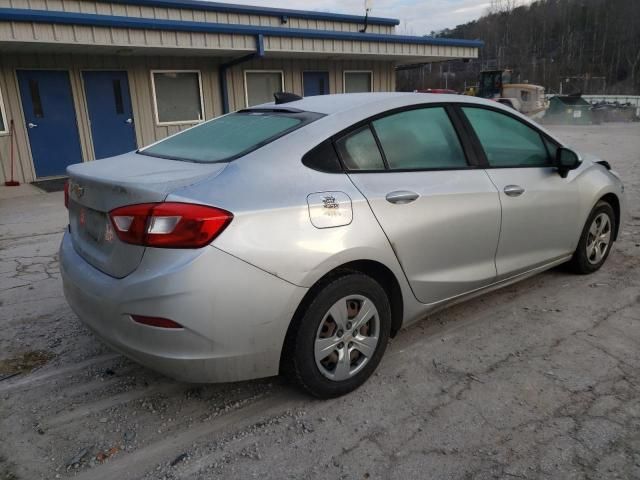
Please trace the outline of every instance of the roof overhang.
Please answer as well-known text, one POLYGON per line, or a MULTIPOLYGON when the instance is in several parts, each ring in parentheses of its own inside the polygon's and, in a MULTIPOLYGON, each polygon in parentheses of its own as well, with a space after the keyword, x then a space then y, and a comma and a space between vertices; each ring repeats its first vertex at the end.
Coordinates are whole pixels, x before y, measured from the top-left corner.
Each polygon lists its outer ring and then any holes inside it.
MULTIPOLYGON (((278 16, 284 19, 289 18, 294 18, 352 23, 364 23, 365 16, 341 14, 325 12, 288 9, 231 4, 196 0, 96 0, 100 2, 140 6, 147 7, 176 8, 183 8, 192 10, 209 11, 250 15, 278 16)), ((375 17, 368 17, 367 22, 373 25, 396 26, 400 23, 398 19, 375 17)))
POLYGON ((117 16, 68 12, 24 9, 0 8, 0 21, 43 23, 63 25, 76 25, 170 31, 254 35, 315 39, 361 41, 431 45, 438 46, 450 46, 480 48, 484 42, 477 40, 470 40, 401 35, 306 29, 236 24, 229 24, 189 21, 117 16))
POLYGON ((342 31, 174 20, 67 12, 0 8, 0 22, 9 22, 15 25, 28 24, 33 28, 12 28, 0 30, 0 43, 4 52, 37 48, 39 52, 50 51, 62 53, 89 47, 96 52, 113 52, 117 54, 145 54, 151 51, 155 54, 204 55, 219 57, 231 57, 256 51, 258 47, 258 37, 264 38, 264 57, 345 59, 352 58, 393 61, 399 64, 477 57, 481 41, 342 31), (2 31, 12 33, 14 37, 1 35, 2 31), (157 40, 150 41, 155 35, 157 40))

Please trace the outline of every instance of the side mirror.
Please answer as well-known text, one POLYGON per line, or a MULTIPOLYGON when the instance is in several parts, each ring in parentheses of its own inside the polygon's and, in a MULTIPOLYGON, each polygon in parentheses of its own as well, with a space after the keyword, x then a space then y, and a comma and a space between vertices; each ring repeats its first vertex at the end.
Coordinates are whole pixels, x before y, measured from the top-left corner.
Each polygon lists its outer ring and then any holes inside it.
POLYGON ((568 148, 564 147, 560 147, 557 151, 556 160, 556 166, 561 177, 566 178, 569 171, 578 168, 581 162, 579 155, 574 151, 568 148))

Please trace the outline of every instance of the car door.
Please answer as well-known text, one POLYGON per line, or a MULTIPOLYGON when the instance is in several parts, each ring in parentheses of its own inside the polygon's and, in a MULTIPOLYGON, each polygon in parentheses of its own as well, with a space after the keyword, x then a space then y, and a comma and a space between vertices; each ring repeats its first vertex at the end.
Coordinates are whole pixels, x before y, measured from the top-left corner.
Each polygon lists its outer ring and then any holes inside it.
POLYGON ((493 282, 496 276, 494 259, 500 227, 500 208, 497 190, 482 169, 469 164, 470 147, 465 138, 459 136, 452 121, 452 113, 444 106, 424 106, 406 109, 375 118, 335 140, 336 148, 353 182, 366 198, 393 248, 417 299, 423 303, 430 304, 480 288, 493 282))
POLYGON ((502 210, 502 224, 499 243, 496 255, 496 266, 499 280, 527 271, 571 254, 577 240, 576 233, 580 231, 579 219, 578 186, 571 176, 562 179, 554 165, 555 152, 558 146, 555 142, 524 120, 505 112, 490 108, 464 105, 461 110, 468 121, 486 161, 487 173, 499 191, 502 210))

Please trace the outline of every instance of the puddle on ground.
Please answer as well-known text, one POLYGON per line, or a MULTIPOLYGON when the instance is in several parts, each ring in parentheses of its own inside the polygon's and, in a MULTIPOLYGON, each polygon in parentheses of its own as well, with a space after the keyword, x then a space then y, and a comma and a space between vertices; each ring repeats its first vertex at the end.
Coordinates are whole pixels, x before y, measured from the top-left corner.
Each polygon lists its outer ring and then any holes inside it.
POLYGON ((36 350, 24 352, 12 358, 4 359, 0 360, 0 376, 20 374, 21 373, 28 373, 37 368, 47 363, 54 355, 50 352, 42 350, 36 350))

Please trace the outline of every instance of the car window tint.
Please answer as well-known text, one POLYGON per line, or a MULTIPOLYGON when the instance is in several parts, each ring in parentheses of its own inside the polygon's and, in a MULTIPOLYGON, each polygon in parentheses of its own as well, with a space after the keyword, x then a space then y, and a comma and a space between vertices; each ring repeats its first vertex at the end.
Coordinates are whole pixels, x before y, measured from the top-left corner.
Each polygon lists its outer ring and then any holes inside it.
POLYGON ((285 114, 251 112, 247 113, 236 113, 219 117, 179 133, 140 151, 147 155, 173 159, 200 162, 212 162, 223 161, 251 150, 301 125, 303 120, 285 114))
POLYGON ((555 159, 557 156, 557 151, 559 147, 556 143, 546 137, 543 137, 543 138, 551 159, 555 159))
POLYGON ((383 160, 374 137, 368 125, 340 139, 336 142, 336 146, 345 166, 350 170, 381 170, 385 168, 383 160))
POLYGON ((462 109, 472 126, 485 152, 489 165, 493 167, 542 166, 549 165, 551 162, 541 136, 537 131, 521 122, 505 114, 491 110, 471 107, 463 107, 462 109))
POLYGON ((441 107, 434 107, 406 111, 390 115, 373 122, 373 126, 378 137, 390 169, 420 169, 443 168, 458 168, 467 166, 465 157, 457 135, 445 110, 441 107))

